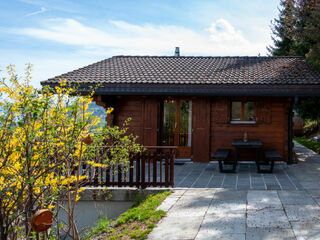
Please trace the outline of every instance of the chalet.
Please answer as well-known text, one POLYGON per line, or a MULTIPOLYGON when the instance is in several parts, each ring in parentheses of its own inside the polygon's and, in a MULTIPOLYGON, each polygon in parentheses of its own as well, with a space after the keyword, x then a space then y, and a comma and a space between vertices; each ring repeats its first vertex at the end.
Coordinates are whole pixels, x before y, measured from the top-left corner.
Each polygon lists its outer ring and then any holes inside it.
MULTIPOLYGON (((282 160, 288 163, 293 163, 292 124, 293 106, 297 98, 307 96, 320 96, 320 73, 314 71, 302 57, 212 57, 180 56, 175 56, 115 56, 107 59, 56 77, 43 81, 42 85, 56 86, 60 78, 65 78, 70 83, 76 83, 80 85, 79 91, 83 94, 88 93, 91 86, 99 85, 95 93, 95 99, 97 104, 105 107, 110 106, 114 107, 115 111, 106 118, 109 124, 121 125, 124 120, 131 116, 130 131, 139 136, 139 141, 146 146, 177 146, 176 157, 199 162, 207 162, 211 160, 210 156, 218 149, 232 149, 231 158, 233 154, 232 142, 236 139, 241 139, 245 136, 249 139, 258 139, 262 144, 261 149, 275 149, 280 155, 282 160)), ((253 154, 249 151, 244 151, 238 155, 240 160, 251 161, 255 159, 253 154)))

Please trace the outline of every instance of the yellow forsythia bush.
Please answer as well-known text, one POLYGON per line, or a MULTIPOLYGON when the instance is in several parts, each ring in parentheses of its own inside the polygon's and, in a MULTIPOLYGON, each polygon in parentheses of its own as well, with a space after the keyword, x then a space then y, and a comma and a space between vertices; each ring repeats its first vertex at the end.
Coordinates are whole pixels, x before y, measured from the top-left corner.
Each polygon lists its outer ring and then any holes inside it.
MULTIPOLYGON (((27 66, 24 79, 20 80, 15 72, 14 64, 7 67, 8 77, 0 82, 0 214, 0 239, 27 239, 35 235, 30 227, 30 219, 35 210, 43 208, 48 208, 54 211, 61 202, 62 197, 67 198, 68 206, 58 206, 64 209, 69 217, 69 225, 64 227, 65 233, 74 239, 79 239, 79 235, 73 218, 75 202, 79 199, 79 193, 83 190, 81 183, 87 176, 81 176, 78 166, 84 162, 95 164, 103 162, 105 166, 122 162, 128 161, 129 152, 139 152, 141 148, 135 142, 136 138, 132 136, 125 136, 126 130, 116 127, 112 128, 108 126, 98 129, 94 128, 99 124, 99 118, 93 115, 88 109, 89 105, 92 101, 93 93, 88 96, 75 97, 76 90, 67 85, 66 80, 61 80, 59 85, 52 89, 48 87, 38 90, 30 85, 31 75, 31 65, 27 66), (94 141, 90 146, 83 143, 82 139, 90 135, 94 141), (105 151, 112 151, 111 145, 117 146, 117 151, 112 159, 105 151), (114 140, 108 149, 104 146, 112 134, 114 140), (119 143, 123 146, 119 152, 119 143), (97 147, 102 149, 97 152, 97 147)), ((61 224, 57 223, 57 228, 48 236, 43 233, 42 238, 58 238, 61 224)), ((109 113, 113 110, 108 108, 109 113)))

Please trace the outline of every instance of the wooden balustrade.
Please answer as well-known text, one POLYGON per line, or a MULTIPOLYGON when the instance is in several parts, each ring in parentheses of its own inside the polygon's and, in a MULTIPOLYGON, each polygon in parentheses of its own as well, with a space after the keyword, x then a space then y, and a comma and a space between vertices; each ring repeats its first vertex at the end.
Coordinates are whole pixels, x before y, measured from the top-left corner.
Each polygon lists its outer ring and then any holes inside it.
POLYGON ((146 146, 146 151, 131 157, 129 163, 126 165, 116 165, 104 168, 92 166, 84 163, 80 168, 81 175, 86 175, 87 179, 83 181, 83 186, 110 187, 135 187, 139 188, 156 187, 174 187, 174 169, 175 153, 176 147, 172 146, 146 146))

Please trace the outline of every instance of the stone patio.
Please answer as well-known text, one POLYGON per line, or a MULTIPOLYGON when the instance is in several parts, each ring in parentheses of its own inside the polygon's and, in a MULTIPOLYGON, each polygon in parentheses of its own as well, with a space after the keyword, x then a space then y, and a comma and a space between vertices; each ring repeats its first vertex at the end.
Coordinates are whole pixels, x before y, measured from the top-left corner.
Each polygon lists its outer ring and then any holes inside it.
POLYGON ((175 188, 220 188, 240 190, 292 190, 315 189, 320 189, 320 157, 310 150, 295 142, 295 150, 300 160, 299 164, 288 165, 282 162, 275 164, 274 173, 272 174, 258 174, 257 172, 255 163, 240 163, 237 170, 237 173, 219 173, 218 162, 202 163, 186 163, 182 165, 175 165, 175 177, 174 175, 175 188))
POLYGON ((167 216, 162 219, 158 225, 150 234, 148 239, 173 239, 195 239, 199 240, 217 239, 262 240, 277 239, 320 239, 320 156, 300 145, 296 144, 296 151, 301 162, 293 165, 277 165, 274 174, 255 174, 254 165, 241 165, 237 174, 220 174, 213 162, 198 168, 189 166, 201 166, 201 164, 186 164, 185 168, 190 170, 187 174, 182 174, 182 168, 177 168, 176 175, 176 189, 158 208, 167 211, 167 216), (210 179, 205 181, 199 180, 206 177, 210 179), (249 184, 245 183, 249 180, 249 184))

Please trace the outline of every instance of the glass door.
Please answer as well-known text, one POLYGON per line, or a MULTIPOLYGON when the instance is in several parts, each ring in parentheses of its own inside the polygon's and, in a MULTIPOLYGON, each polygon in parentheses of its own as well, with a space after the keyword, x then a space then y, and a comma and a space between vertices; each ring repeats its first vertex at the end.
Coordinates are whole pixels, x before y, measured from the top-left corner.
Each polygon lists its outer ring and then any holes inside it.
POLYGON ((191 154, 192 125, 192 101, 186 100, 175 99, 173 100, 164 100, 162 112, 163 112, 162 118, 161 129, 161 135, 160 140, 162 146, 178 146, 177 157, 182 158, 190 158, 191 154))

